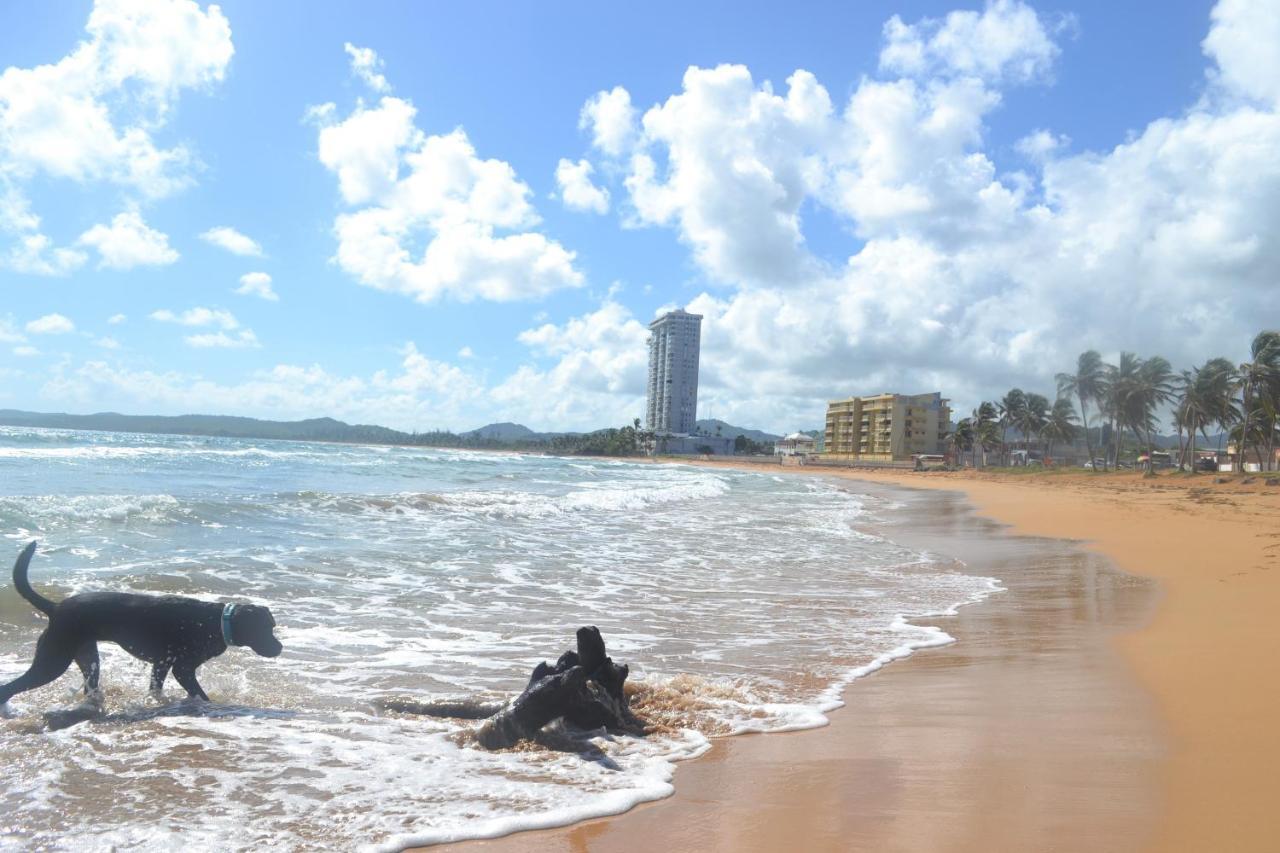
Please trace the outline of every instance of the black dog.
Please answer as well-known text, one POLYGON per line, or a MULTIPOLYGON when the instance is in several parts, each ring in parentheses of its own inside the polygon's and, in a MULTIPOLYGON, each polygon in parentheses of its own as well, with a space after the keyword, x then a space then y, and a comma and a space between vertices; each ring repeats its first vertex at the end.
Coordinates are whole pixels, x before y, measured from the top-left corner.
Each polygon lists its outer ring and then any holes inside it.
POLYGON ((230 646, 248 646, 261 656, 276 657, 283 646, 273 634, 275 622, 269 609, 260 606, 211 603, 178 596, 154 596, 124 593, 89 593, 74 595, 56 604, 32 590, 26 574, 37 543, 31 542, 16 560, 13 579, 16 589, 29 602, 48 616, 50 623, 38 641, 35 658, 26 674, 0 687, 0 706, 18 693, 38 688, 60 677, 75 660, 84 676, 86 694, 97 690, 99 677, 98 641, 114 642, 136 657, 152 664, 150 687, 153 693, 159 692, 170 669, 178 683, 193 697, 208 698, 196 679, 196 668, 222 653, 230 646))

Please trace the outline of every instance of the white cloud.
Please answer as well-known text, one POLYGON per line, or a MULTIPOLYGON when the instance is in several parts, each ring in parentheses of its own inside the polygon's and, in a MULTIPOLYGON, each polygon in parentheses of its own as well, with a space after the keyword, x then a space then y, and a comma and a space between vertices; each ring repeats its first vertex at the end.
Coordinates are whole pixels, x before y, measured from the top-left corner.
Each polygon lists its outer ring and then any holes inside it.
POLYGON ((95 248, 100 256, 99 268, 127 270, 142 266, 161 266, 174 263, 180 258, 179 253, 169 246, 167 235, 148 226, 136 210, 129 210, 117 214, 108 225, 98 224, 89 229, 78 238, 77 243, 95 248))
MULTIPOLYGON (((0 166, 0 234, 10 235, 14 241, 8 248, 0 252, 0 268, 7 268, 17 273, 49 276, 64 275, 82 266, 87 259, 86 253, 73 249, 55 246, 49 237, 40 232, 41 218, 31 211, 28 200, 12 185, 6 186, 7 180, 0 166)), ((4 154, 0 148, 0 158, 4 154)))
POLYGON ((446 295, 465 301, 477 298, 499 301, 534 298, 584 283, 573 264, 576 255, 533 229, 540 221, 528 198, 531 192, 506 161, 480 159, 462 128, 445 135, 427 136, 414 126, 415 108, 406 100, 384 96, 376 107, 359 106, 343 121, 333 124, 333 110, 322 114, 318 142, 319 159, 338 179, 341 200, 354 209, 340 214, 333 223, 338 246, 334 261, 361 284, 411 296, 424 303, 446 295))
POLYGON ((798 71, 789 78, 786 96, 775 95, 770 87, 757 87, 745 66, 723 65, 713 69, 690 68, 684 76, 684 90, 644 113, 642 146, 632 158, 625 182, 639 224, 676 225, 681 238, 693 248, 696 261, 716 278, 727 281, 792 282, 815 275, 815 264, 803 246, 799 207, 806 197, 819 191, 826 177, 820 155, 823 146, 835 143, 830 97, 809 72, 798 71), (661 151, 667 167, 661 171, 653 151, 661 151))
POLYGON ((236 349, 259 348, 261 344, 252 329, 242 328, 236 317, 229 311, 198 306, 179 313, 166 309, 161 309, 153 312, 148 316, 156 321, 191 327, 214 327, 220 331, 195 334, 183 337, 190 347, 206 349, 236 349))
POLYGON ((459 358, 468 359, 474 358, 474 351, 468 346, 463 346, 458 352, 457 354, 459 358))
POLYGON ((1042 162, 1051 156, 1063 152, 1070 143, 1070 138, 1062 134, 1057 135, 1042 129, 1027 135, 1020 139, 1015 145, 1015 149, 1024 156, 1037 163, 1042 162))
POLYGON ((204 11, 192 1, 140 2, 133 0, 97 0, 86 24, 86 37, 69 54, 54 63, 25 68, 10 66, 0 73, 0 198, 0 230, 14 235, 16 243, 0 255, 0 262, 19 272, 50 275, 68 272, 84 263, 84 254, 55 246, 40 230, 40 218, 29 211, 24 186, 37 176, 82 183, 106 182, 147 198, 163 197, 189 184, 194 157, 183 144, 162 148, 155 139, 181 89, 205 87, 222 80, 233 51, 228 22, 215 4, 204 11))
MULTIPOLYGON (((826 399, 854 392, 943 390, 964 410, 1017 384, 1052 394, 1054 372, 1068 368, 1082 349, 1163 354, 1181 368, 1219 354, 1238 359, 1257 329, 1280 327, 1274 275, 1280 260, 1280 116, 1270 97, 1271 18, 1255 5, 1225 0, 1215 8, 1205 53, 1227 67, 1210 70, 1222 90, 1205 100, 1188 91, 1188 111, 1152 122, 1110 150, 1072 153, 1060 128, 1028 128, 1019 148, 1030 170, 1003 174, 986 148, 987 121, 1008 86, 1051 81, 1057 28, 1020 3, 989 3, 984 11, 886 28, 884 75, 861 80, 838 109, 813 75, 797 70, 781 92, 740 66, 689 69, 679 92, 645 111, 623 181, 635 225, 669 227, 688 246, 701 273, 723 288, 692 298, 687 308, 704 315, 700 399, 728 420, 782 429, 819 424, 826 399), (808 245, 802 213, 829 218, 854 233, 842 263, 819 259, 808 245)), ((559 361, 553 371, 529 368, 507 386, 547 387, 557 371, 588 363, 596 345, 546 333, 559 361)), ((525 343, 541 346, 542 335, 527 332, 525 343)), ((620 409, 634 389, 614 394, 620 409)))
POLYGON ((1280 104, 1280 5, 1272 0, 1220 0, 1211 13, 1212 26, 1203 43, 1204 52, 1215 61, 1214 75, 1227 89, 1272 105, 1280 104))
POLYGON ((590 176, 594 170, 591 164, 584 159, 575 163, 567 159, 561 158, 557 166, 555 176, 563 204, 571 210, 590 211, 600 214, 606 214, 609 208, 609 191, 593 184, 590 176))
POLYGON ((94 340, 95 345, 104 349, 113 350, 118 350, 121 346, 119 341, 109 336, 103 336, 94 340))
POLYGON ((240 276, 240 285, 235 292, 242 295, 253 295, 269 301, 278 301, 279 297, 272 288, 272 277, 264 272, 250 272, 240 276))
POLYGON ((218 226, 209 229, 199 235, 200 239, 234 254, 242 256, 261 257, 263 253, 261 246, 255 241, 235 228, 228 226, 218 226))
POLYGON ((63 315, 56 313, 51 313, 29 322, 25 326, 26 331, 31 334, 63 334, 72 332, 76 329, 74 323, 63 315))
POLYGON ((942 20, 927 18, 908 26, 896 14, 884 25, 885 44, 880 55, 881 70, 908 76, 972 75, 989 80, 1006 79, 1021 82, 1037 79, 1047 74, 1060 50, 1053 41, 1044 21, 1033 8, 1019 0, 989 0, 981 13, 969 10, 953 11, 942 20))
POLYGON ((75 368, 59 367, 40 390, 46 399, 83 406, 120 405, 121 399, 147 411, 184 412, 196 409, 238 413, 281 419, 311 417, 323 414, 354 422, 379 423, 407 430, 449 426, 459 429, 475 427, 491 414, 481 380, 455 366, 425 358, 412 343, 400 348, 398 367, 363 377, 335 375, 317 365, 305 366, 284 364, 255 372, 243 382, 221 383, 196 375, 170 371, 133 370, 95 359, 75 368))
POLYGON ((492 397, 510 411, 536 413, 539 419, 560 426, 625 424, 643 412, 647 364, 647 327, 635 319, 627 308, 608 300, 596 310, 558 326, 550 323, 522 332, 517 338, 538 356, 555 360, 549 367, 527 364, 492 389, 492 397))
POLYGON ((636 115, 629 92, 620 85, 611 90, 599 92, 588 100, 581 110, 578 127, 591 130, 594 146, 610 156, 618 157, 626 153, 636 135, 636 115))
POLYGON ((127 316, 122 313, 117 313, 108 318, 108 324, 113 325, 118 325, 127 322, 127 316))
POLYGON ((184 337, 185 342, 189 345, 196 348, 256 348, 260 347, 257 337, 251 330, 245 329, 234 335, 230 335, 225 332, 205 333, 184 337))
POLYGON ((12 348, 12 352, 15 356, 22 357, 34 357, 40 355, 40 350, 35 347, 28 345, 20 345, 12 348))
POLYGON ((226 331, 234 330, 239 328, 239 323, 231 312, 221 309, 211 309, 206 307, 198 306, 177 314, 169 309, 162 309, 155 311, 150 315, 151 319, 162 322, 173 323, 188 326, 216 326, 226 331))
POLYGON ((387 93, 392 89, 386 78, 378 70, 384 67, 384 63, 372 49, 357 47, 348 42, 344 44, 344 49, 350 58, 352 72, 358 76, 369 88, 378 93, 387 93))
POLYGON ((0 344, 13 343, 24 343, 27 339, 19 330, 11 314, 5 316, 0 316, 0 344))

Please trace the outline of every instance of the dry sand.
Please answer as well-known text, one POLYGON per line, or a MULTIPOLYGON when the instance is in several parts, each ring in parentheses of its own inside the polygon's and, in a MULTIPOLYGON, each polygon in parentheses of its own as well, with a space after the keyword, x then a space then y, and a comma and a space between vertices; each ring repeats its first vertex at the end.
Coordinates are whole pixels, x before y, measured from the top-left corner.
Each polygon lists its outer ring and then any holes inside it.
POLYGON ((1280 850, 1280 692, 1272 612, 1280 598, 1280 487, 1215 482, 1216 477, 1144 479, 1134 474, 1028 476, 772 468, 770 472, 840 477, 953 492, 910 500, 892 536, 966 559, 973 571, 1001 577, 1009 591, 937 623, 960 640, 947 648, 922 652, 852 685, 829 727, 808 732, 720 739, 708 755, 678 768, 674 797, 621 815, 556 830, 458 846, 463 851, 490 851, 1061 850, 1280 850), (1082 540, 1086 551, 1061 541, 1000 536, 967 516, 964 500, 1021 536, 1082 540))

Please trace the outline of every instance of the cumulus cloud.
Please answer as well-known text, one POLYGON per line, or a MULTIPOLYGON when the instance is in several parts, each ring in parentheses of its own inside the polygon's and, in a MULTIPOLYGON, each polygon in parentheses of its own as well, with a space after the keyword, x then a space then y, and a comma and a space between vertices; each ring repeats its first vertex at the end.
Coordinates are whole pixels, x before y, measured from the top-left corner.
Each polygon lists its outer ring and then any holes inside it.
POLYGON ((319 161, 337 177, 339 193, 348 210, 336 218, 333 230, 339 244, 333 261, 361 284, 382 290, 403 293, 425 303, 446 295, 466 302, 475 298, 503 301, 541 297, 556 290, 581 286, 584 278, 574 266, 575 254, 534 229, 541 222, 529 199, 531 191, 506 161, 480 158, 462 128, 443 135, 426 135, 415 126, 416 109, 407 100, 386 96, 373 108, 360 104, 345 119, 335 122, 336 110, 312 111, 318 126, 319 161))
POLYGON ((216 326, 228 331, 239 328, 239 323, 231 312, 221 309, 214 309, 198 306, 179 313, 166 309, 155 310, 150 316, 153 320, 187 326, 216 326))
POLYGON ((635 319, 627 308, 609 299, 596 310, 558 325, 549 323, 524 331, 517 337, 534 355, 553 360, 552 365, 525 364, 494 388, 491 396, 508 410, 538 413, 538 418, 556 425, 617 424, 628 422, 643 411, 647 364, 647 327, 635 319))
POLYGON ((252 295, 270 301, 278 301, 279 297, 272 288, 272 276, 264 272, 250 272, 239 277, 240 285, 235 292, 242 295, 252 295))
POLYGON ((795 282, 815 275, 813 258, 804 249, 799 209, 805 198, 818 192, 827 178, 820 155, 821 146, 833 143, 831 98, 811 74, 799 70, 789 78, 785 97, 755 84, 746 66, 724 64, 714 69, 690 68, 684 76, 682 91, 644 113, 642 147, 632 156, 625 184, 639 224, 675 226, 682 240, 692 247, 696 261, 720 281, 795 282))
MULTIPOLYGON (((892 18, 886 28, 880 75, 862 79, 839 106, 811 73, 796 70, 779 91, 740 65, 688 69, 680 91, 644 111, 621 179, 633 224, 671 229, 690 249, 697 268, 719 288, 691 299, 689 310, 704 314, 701 396, 722 417, 784 429, 818 423, 826 399, 854 392, 943 390, 963 410, 1016 384, 1052 392, 1054 372, 1070 366, 1083 348, 1161 353, 1181 366, 1241 352, 1258 328, 1280 325, 1273 272, 1280 266, 1280 159, 1280 116, 1272 96, 1270 13, 1264 5, 1223 0, 1214 10, 1204 48, 1222 96, 1199 99, 1189 91, 1187 112, 1154 121, 1109 150, 1072 152, 1062 128, 1027 128, 1019 149, 1029 170, 1003 173, 986 147, 986 128, 1008 85, 1050 84, 1062 28, 1019 2, 991 2, 982 10, 911 23, 892 18), (828 217, 854 234, 841 261, 818 257, 808 244, 803 215, 828 217)), ((585 344, 556 356, 569 365, 592 348, 585 344)))
POLYGON ((1274 105, 1280 104, 1280 4, 1263 0, 1220 0, 1211 13, 1212 25, 1203 45, 1206 54, 1215 61, 1209 73, 1230 91, 1274 105))
POLYGON ((572 210, 594 212, 600 214, 608 213, 609 205, 609 195, 608 190, 593 184, 590 177, 594 170, 591 164, 586 160, 580 160, 576 163, 562 157, 557 165, 555 176, 562 201, 566 207, 572 210))
POLYGON ((631 101, 630 93, 620 85, 611 90, 599 92, 588 100, 580 112, 579 128, 590 130, 594 146, 610 156, 619 157, 627 151, 636 134, 636 113, 631 101))
POLYGON ((256 336, 251 330, 245 329, 233 335, 224 332, 204 333, 184 337, 185 342, 190 346, 197 348, 223 348, 227 349, 250 348, 256 348, 260 346, 256 336))
POLYGON ((191 347, 205 349, 236 349, 259 348, 261 344, 252 329, 243 328, 235 316, 227 310, 197 306, 181 312, 164 309, 156 310, 149 315, 152 320, 190 327, 214 327, 217 331, 205 332, 184 336, 184 342, 191 347))
POLYGON ((127 316, 122 313, 117 313, 108 318, 107 322, 111 325, 118 325, 127 322, 127 316))
POLYGON ((378 57, 375 51, 369 48, 359 48, 348 42, 344 44, 344 51, 349 55, 352 72, 360 78, 369 88, 378 93, 388 93, 391 89, 389 82, 378 70, 384 67, 384 62, 378 57))
POLYGON ((127 270, 142 266, 161 266, 175 263, 179 258, 179 253, 169 246, 167 235, 147 226, 136 209, 118 213, 109 225, 97 224, 78 237, 77 243, 97 250, 100 256, 99 268, 127 270))
POLYGON ((263 253, 261 246, 251 238, 231 226, 218 226, 209 229, 199 235, 200 239, 234 254, 240 256, 261 257, 263 253))
POLYGON ((56 313, 51 313, 29 322, 25 326, 26 331, 31 334, 65 334, 75 331, 75 324, 63 315, 56 313))
POLYGON ((41 219, 30 210, 24 187, 37 176, 86 184, 104 181, 144 198, 161 198, 189 184, 194 157, 183 144, 163 148, 154 137, 164 126, 173 103, 183 89, 204 88, 222 80, 233 52, 229 23, 215 4, 204 9, 190 0, 142 3, 131 0, 97 0, 86 24, 86 38, 59 61, 30 68, 8 67, 0 75, 0 200, 0 231, 10 234, 14 243, 0 255, 0 262, 15 271, 47 275, 66 273, 85 263, 83 253, 55 246, 41 230, 41 219))
POLYGON ((1045 21, 1028 5, 1018 0, 989 0, 982 12, 967 10, 953 11, 941 20, 927 18, 908 26, 896 14, 885 24, 883 33, 885 42, 880 55, 881 70, 908 76, 930 77, 958 75, 975 76, 990 80, 1028 81, 1047 75, 1060 50, 1053 40, 1045 21))

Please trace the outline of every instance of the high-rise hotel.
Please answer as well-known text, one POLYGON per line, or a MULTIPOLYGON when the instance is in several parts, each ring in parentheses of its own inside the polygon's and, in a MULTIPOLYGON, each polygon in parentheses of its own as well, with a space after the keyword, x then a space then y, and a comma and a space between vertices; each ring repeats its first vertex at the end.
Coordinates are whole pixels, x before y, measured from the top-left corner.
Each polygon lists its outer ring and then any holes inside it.
POLYGON ((678 309, 664 314, 650 324, 646 428, 657 433, 684 435, 692 434, 695 429, 697 402, 701 316, 678 309))

